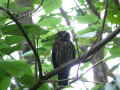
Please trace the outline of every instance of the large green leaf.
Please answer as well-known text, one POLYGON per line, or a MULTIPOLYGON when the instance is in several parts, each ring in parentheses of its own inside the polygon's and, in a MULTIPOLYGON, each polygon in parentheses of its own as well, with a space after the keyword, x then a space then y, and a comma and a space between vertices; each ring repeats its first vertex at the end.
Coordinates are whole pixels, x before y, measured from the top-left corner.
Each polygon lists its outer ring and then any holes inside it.
POLYGON ((10 86, 11 78, 12 77, 9 77, 5 76, 5 77, 0 78, 0 90, 8 90, 6 89, 10 86))
POLYGON ((77 1, 81 4, 79 5, 83 5, 84 7, 85 3, 84 5, 85 1, 86 0, 79 0, 77 1))
POLYGON ((118 68, 119 64, 115 65, 106 73, 109 74, 111 73, 118 68))
POLYGON ((80 35, 87 34, 85 33, 93 32, 97 30, 97 27, 94 25, 90 27, 88 27, 77 32, 74 34, 80 35))
POLYGON ((5 48, 10 46, 6 44, 4 39, 0 39, 0 49, 5 48))
POLYGON ((55 41, 49 41, 51 42, 47 42, 41 45, 45 46, 53 46, 53 45, 55 41))
POLYGON ((40 90, 50 90, 50 88, 49 88, 47 83, 45 83, 41 85, 40 90))
POLYGON ((114 58, 120 57, 120 55, 118 54, 116 55, 112 55, 108 57, 107 56, 104 60, 105 62, 111 59, 116 59, 114 58))
POLYGON ((1 15, 0 18, 0 22, 2 22, 6 20, 8 18, 5 16, 1 15))
MULTIPOLYGON (((12 1, 10 1, 9 6, 9 10, 14 10, 18 8, 18 7, 17 3, 16 3, 12 1)), ((7 9, 7 5, 9 4, 5 3, 4 4, 4 8, 7 9)))
POLYGON ((42 26, 56 26, 56 25, 61 23, 62 19, 63 18, 58 17, 60 18, 54 17, 49 17, 51 18, 46 18, 40 22, 37 22, 42 26))
POLYGON ((102 87, 103 88, 104 88, 103 84, 99 84, 95 86, 90 90, 101 90, 103 89, 98 89, 102 87))
POLYGON ((52 41, 56 40, 55 39, 55 35, 57 34, 53 34, 53 35, 46 37, 45 41, 44 39, 40 42, 44 43, 52 41))
MULTIPOLYGON (((25 56, 34 55, 33 51, 31 50, 29 51, 24 53, 22 56, 25 56)), ((46 49, 42 47, 38 48, 38 53, 44 53, 42 52, 46 51, 46 49)))
POLYGON ((10 54, 15 51, 20 50, 21 50, 21 44, 19 44, 17 45, 12 47, 8 47, 0 49, 0 51, 1 53, 9 55, 10 54))
POLYGON ((62 4, 62 0, 44 0, 43 5, 42 3, 42 8, 43 6, 46 14, 47 14, 55 10, 56 9, 57 9, 61 8, 62 4))
POLYGON ((119 10, 117 6, 111 8, 110 9, 107 13, 107 17, 109 21, 113 24, 116 23, 114 24, 119 24, 120 26, 120 14, 119 10))
POLYGON ((16 67, 19 67, 22 71, 22 75, 27 74, 28 75, 32 75, 31 66, 30 66, 24 62, 28 61, 25 59, 23 60, 10 60, 8 61, 16 65, 16 67))
POLYGON ((34 77, 32 75, 28 75, 26 74, 24 75, 19 78, 16 79, 22 84, 28 87, 31 87, 34 83, 34 77))
POLYGON ((111 55, 120 55, 120 47, 118 46, 114 46, 109 50, 111 51, 109 51, 111 55))
POLYGON ((5 39, 6 44, 11 45, 19 42, 24 40, 26 39, 22 36, 7 36, 5 39))
POLYGON ((31 7, 22 7, 18 9, 17 8, 17 12, 21 12, 31 9, 31 7))
MULTIPOLYGON (((3 6, 3 3, 7 3, 9 1, 7 0, 0 0, 0 6, 3 6)), ((0 9, 0 11, 1 11, 1 10, 0 9)))
POLYGON ((98 18, 97 16, 93 15, 84 15, 86 16, 81 16, 76 18, 78 22, 79 23, 84 24, 88 24, 97 22, 98 18))
POLYGON ((111 40, 113 41, 120 41, 120 37, 116 37, 111 40))
POLYGON ((2 62, 1 60, 0 65, 0 70, 5 72, 6 73, 11 76, 17 76, 15 77, 20 76, 22 75, 25 74, 31 75, 32 74, 31 67, 27 64, 24 62, 27 60, 8 60, 10 61, 2 62))
MULTIPOLYGON (((41 29, 39 25, 31 24, 26 24, 21 26, 23 27, 23 28, 26 34, 35 34, 39 35, 48 33, 48 31, 47 30, 43 30, 42 27, 41 29)), ((6 26, 1 29, 1 31, 3 34, 14 35, 21 35, 19 36, 23 35, 18 26, 14 24, 15 25, 12 25, 6 26)))

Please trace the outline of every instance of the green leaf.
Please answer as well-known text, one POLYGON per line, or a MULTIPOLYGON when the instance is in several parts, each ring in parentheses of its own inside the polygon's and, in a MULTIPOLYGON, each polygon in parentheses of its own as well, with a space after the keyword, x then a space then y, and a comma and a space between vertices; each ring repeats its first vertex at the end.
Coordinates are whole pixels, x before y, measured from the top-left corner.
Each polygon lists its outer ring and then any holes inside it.
POLYGON ((62 18, 58 17, 60 18, 54 17, 49 17, 51 18, 46 18, 41 21, 42 22, 37 22, 42 26, 56 26, 56 25, 61 23, 62 22, 62 18))
POLYGON ((118 54, 116 55, 112 55, 108 57, 107 56, 104 60, 105 62, 111 59, 113 59, 119 57, 120 57, 120 55, 118 54))
POLYGON ((48 71, 48 72, 52 70, 53 69, 53 65, 50 64, 49 66, 47 63, 44 63, 42 64, 43 72, 48 71))
POLYGON ((98 88, 103 88, 103 84, 99 84, 95 86, 90 90, 99 90, 97 89, 101 90, 103 90, 98 88))
POLYGON ((113 41, 120 41, 120 37, 116 37, 111 40, 113 41))
POLYGON ((4 71, 7 75, 13 76, 17 76, 15 77, 20 76, 24 74, 31 75, 32 75, 31 67, 27 64, 24 62, 27 60, 11 60, 4 62, 0 62, 0 70, 4 71))
POLYGON ((11 78, 11 77, 2 77, 4 78, 0 79, 0 90, 8 90, 6 89, 10 86, 11 78))
POLYGON ((57 9, 61 8, 62 4, 62 0, 54 0, 56 1, 50 0, 44 0, 44 4, 43 2, 42 7, 45 7, 44 10, 46 14, 47 14, 55 10, 56 9, 57 9))
POLYGON ((22 7, 18 9, 17 8, 17 12, 21 12, 31 9, 31 7, 22 7))
MULTIPOLYGON (((7 0, 0 0, 0 6, 3 6, 3 3, 7 3, 9 1, 7 0)), ((0 9, 0 11, 1 11, 1 10, 0 9)))
POLYGON ((114 46, 109 50, 111 51, 109 51, 111 55, 120 55, 120 47, 118 46, 114 46))
MULTIPOLYGON (((12 2, 9 3, 9 10, 14 10, 18 8, 18 7, 17 3, 16 3, 12 1, 12 2)), ((4 3, 4 8, 7 9, 7 3, 4 3)))
POLYGON ((88 80, 84 77, 81 77, 81 80, 88 80))
POLYGON ((43 60, 48 59, 52 57, 53 56, 50 55, 46 56, 47 57, 40 59, 43 60))
POLYGON ((116 69, 117 69, 120 63, 116 65, 115 65, 109 70, 107 74, 113 73, 112 72, 116 69))
POLYGON ((30 75, 24 74, 26 75, 24 75, 19 78, 16 79, 22 84, 28 87, 31 87, 34 83, 34 77, 30 75))
POLYGON ((6 16, 2 16, 1 14, 0 18, 0 22, 2 22, 6 20, 8 18, 6 16))
POLYGON ((76 18, 79 24, 80 23, 85 24, 89 24, 97 22, 98 18, 97 16, 93 15, 84 15, 86 16, 81 16, 76 18))
MULTIPOLYGON (((2 33, 8 35, 23 35, 22 32, 21 32, 16 24, 12 25, 11 25, 3 27, 1 30, 2 33)), ((30 32, 28 31, 24 31, 28 34, 30 32)))
POLYGON ((85 3, 84 5, 85 1, 86 0, 79 0, 77 1, 81 4, 79 5, 83 5, 84 7, 85 3))
POLYGON ((50 90, 50 89, 47 83, 45 83, 41 85, 40 90, 50 90))
POLYGON ((33 51, 31 50, 26 52, 21 56, 25 56, 34 55, 33 51))
POLYGON ((107 18, 112 24, 116 23, 114 24, 119 24, 120 26, 120 19, 119 21, 120 17, 120 13, 117 6, 115 6, 111 8, 110 9, 107 13, 107 18))
MULTIPOLYGON (((46 34, 50 31, 44 30, 42 28, 41 29, 39 25, 31 24, 24 24, 26 25, 22 25, 22 26, 24 30, 27 35, 30 34, 36 34, 39 35, 46 34)), ((6 26, 1 29, 1 31, 3 34, 14 35, 21 35, 19 36, 23 35, 19 28, 15 23, 14 25, 12 25, 6 26)))
POLYGON ((5 39, 6 44, 11 45, 17 43, 21 41, 26 40, 23 36, 7 36, 5 39))
MULTIPOLYGON (((25 56, 34 55, 33 51, 31 50, 26 52, 21 56, 25 56)), ((38 48, 38 53, 44 53, 42 52, 46 51, 46 49, 42 47, 38 48)))
POLYGON ((18 45, 11 47, 4 48, 0 49, 0 51, 1 53, 9 55, 10 54, 15 51, 21 50, 21 44, 18 44, 18 45))
POLYGON ((93 32, 97 30, 97 27, 94 25, 90 27, 88 27, 77 32, 74 34, 80 35, 87 34, 85 33, 93 32))
POLYGON ((19 67, 22 71, 22 75, 27 74, 28 75, 32 75, 33 74, 31 68, 32 67, 25 63, 27 60, 25 59, 21 60, 10 60, 8 61, 16 65, 16 67, 19 67))
POLYGON ((6 44, 4 39, 0 39, 0 49, 5 48, 10 46, 6 44))
POLYGON ((53 45, 55 41, 52 41, 42 44, 44 46, 53 46, 53 45))
POLYGON ((21 74, 22 70, 21 69, 12 63, 8 62, 0 62, 0 67, 2 71, 4 71, 12 76, 20 76, 22 73, 21 74))
POLYGON ((47 39, 45 41, 44 39, 40 42, 44 43, 52 41, 56 40, 55 39, 56 34, 54 34, 45 38, 47 39))

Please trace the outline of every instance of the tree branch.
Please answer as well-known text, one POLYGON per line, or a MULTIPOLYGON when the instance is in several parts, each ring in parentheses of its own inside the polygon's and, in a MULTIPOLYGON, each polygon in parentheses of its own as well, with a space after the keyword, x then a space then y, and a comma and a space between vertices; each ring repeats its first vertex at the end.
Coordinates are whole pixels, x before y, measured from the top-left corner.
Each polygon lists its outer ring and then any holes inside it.
POLYGON ((0 9, 9 15, 13 21, 15 21, 16 24, 19 28, 23 34, 26 39, 28 43, 32 49, 34 53, 34 55, 35 55, 38 62, 39 70, 39 76, 40 74, 39 79, 41 79, 42 75, 42 69, 39 57, 34 47, 29 39, 27 35, 20 24, 16 19, 9 11, 10 10, 3 9, 5 8, 0 7, 0 9))
MULTIPOLYGON (((83 57, 89 52, 89 53, 86 58, 95 53, 99 50, 106 44, 116 36, 120 31, 120 26, 118 27, 104 39, 100 41, 100 42, 93 46, 93 48, 89 51, 85 52, 83 55, 82 54, 80 59, 81 61, 83 57)), ((79 58, 75 58, 75 59, 69 62, 61 67, 55 69, 50 72, 46 75, 44 77, 42 80, 46 80, 52 77, 62 71, 63 69, 68 67, 72 65, 78 64, 79 60, 79 58)), ((39 80, 34 84, 32 84, 34 85, 30 87, 29 90, 37 90, 35 89, 39 88, 39 85, 40 87, 43 83, 39 80)), ((86 62, 84 59, 82 63, 84 63, 84 60, 86 62)))
POLYGON ((95 9, 94 5, 91 0, 86 0, 89 5, 89 6, 92 10, 95 15, 98 16, 99 20, 100 18, 99 12, 98 14, 96 7, 95 9))

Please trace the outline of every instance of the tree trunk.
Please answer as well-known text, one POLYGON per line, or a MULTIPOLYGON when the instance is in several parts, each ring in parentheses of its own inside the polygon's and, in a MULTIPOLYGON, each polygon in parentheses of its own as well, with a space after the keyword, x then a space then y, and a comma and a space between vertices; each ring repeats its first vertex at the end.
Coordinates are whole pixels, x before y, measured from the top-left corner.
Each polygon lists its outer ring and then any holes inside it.
MULTIPOLYGON (((18 20, 21 25, 26 24, 32 24, 32 17, 28 17, 31 16, 28 14, 32 11, 30 10, 26 10, 28 11, 21 12, 19 13, 21 16, 27 14, 26 16, 19 19, 18 20)), ((15 0, 16 4, 17 3, 19 8, 22 7, 31 7, 31 1, 29 0, 15 0)), ((22 48, 19 52, 20 55, 24 54, 26 52, 31 50, 31 49, 27 42, 25 41, 20 42, 22 43, 22 48)), ((21 55, 20 59, 27 59, 27 61, 28 59, 27 64, 32 65, 34 63, 35 59, 36 58, 32 55, 33 56, 28 56, 22 57, 21 55)), ((33 39, 33 41, 34 41, 34 40, 33 39)))

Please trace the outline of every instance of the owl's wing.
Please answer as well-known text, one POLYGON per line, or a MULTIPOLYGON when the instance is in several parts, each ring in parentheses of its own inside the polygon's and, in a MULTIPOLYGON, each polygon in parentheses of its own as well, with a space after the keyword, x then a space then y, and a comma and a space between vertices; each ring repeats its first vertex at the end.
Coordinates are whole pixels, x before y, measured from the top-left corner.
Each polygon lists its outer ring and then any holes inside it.
POLYGON ((52 60, 54 68, 54 69, 58 67, 56 63, 56 57, 55 59, 56 53, 54 49, 54 48, 53 46, 52 53, 52 60))

